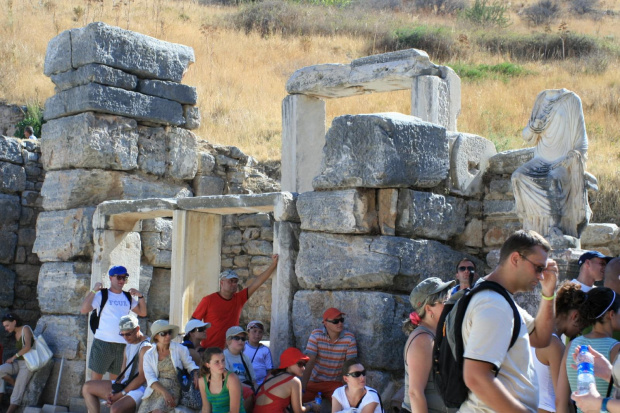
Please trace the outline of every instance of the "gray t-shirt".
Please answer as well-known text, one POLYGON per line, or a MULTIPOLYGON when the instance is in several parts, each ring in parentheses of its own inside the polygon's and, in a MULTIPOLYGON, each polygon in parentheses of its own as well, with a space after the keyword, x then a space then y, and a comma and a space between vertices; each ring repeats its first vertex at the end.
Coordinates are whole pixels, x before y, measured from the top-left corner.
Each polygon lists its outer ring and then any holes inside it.
MULTIPOLYGON (((514 345, 508 350, 512 334, 512 322, 514 318, 513 312, 511 307, 504 297, 493 291, 482 291, 474 296, 468 306, 462 328, 464 347, 464 357, 491 363, 501 368, 497 377, 509 392, 533 413, 537 413, 538 401, 538 382, 530 350, 529 334, 534 330, 534 318, 523 309, 517 306, 521 316, 521 323, 519 336, 514 345)), ((486 412, 490 413, 494 411, 486 405, 474 394, 470 393, 468 398, 459 409, 460 413, 486 412)))

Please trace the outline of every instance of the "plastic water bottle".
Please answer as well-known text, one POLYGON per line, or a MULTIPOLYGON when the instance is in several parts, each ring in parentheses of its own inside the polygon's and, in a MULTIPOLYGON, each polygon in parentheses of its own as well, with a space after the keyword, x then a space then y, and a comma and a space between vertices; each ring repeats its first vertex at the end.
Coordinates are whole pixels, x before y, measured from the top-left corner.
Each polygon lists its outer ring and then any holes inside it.
POLYGON ((318 394, 315 398, 315 404, 320 406, 322 402, 322 393, 320 392, 318 392, 318 394))
POLYGON ((594 359, 592 355, 588 350, 588 346, 582 345, 577 359, 578 367, 578 373, 577 377, 578 389, 577 391, 580 395, 589 393, 591 383, 595 383, 594 371, 593 366, 594 359))

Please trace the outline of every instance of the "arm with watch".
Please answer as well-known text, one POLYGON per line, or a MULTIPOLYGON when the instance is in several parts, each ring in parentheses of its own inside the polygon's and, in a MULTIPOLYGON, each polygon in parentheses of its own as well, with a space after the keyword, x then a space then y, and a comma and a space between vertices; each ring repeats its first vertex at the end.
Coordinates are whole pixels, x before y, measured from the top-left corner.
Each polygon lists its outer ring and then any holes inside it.
POLYGON ((575 391, 571 396, 577 405, 577 407, 586 413, 620 413, 620 401, 609 397, 603 398, 601 397, 596 388, 595 384, 591 384, 589 393, 582 395, 578 395, 575 391))
POLYGON ((141 317, 146 317, 147 313, 147 309, 145 297, 144 296, 141 292, 134 288, 130 288, 132 289, 129 289, 129 293, 138 300, 138 305, 132 309, 132 311, 141 317))

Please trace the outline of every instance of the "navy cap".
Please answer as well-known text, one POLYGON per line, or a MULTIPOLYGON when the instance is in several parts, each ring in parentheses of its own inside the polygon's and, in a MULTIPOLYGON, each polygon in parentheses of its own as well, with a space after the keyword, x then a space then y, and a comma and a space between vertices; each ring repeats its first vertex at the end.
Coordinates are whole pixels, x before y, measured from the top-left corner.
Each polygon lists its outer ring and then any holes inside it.
POLYGON ((109 272, 109 276, 122 275, 128 274, 127 269, 123 266, 114 266, 110 268, 109 272))
POLYGON ((608 263, 614 257, 608 257, 597 251, 589 251, 581 255, 578 261, 578 265, 580 266, 587 260, 589 260, 593 258, 600 258, 606 260, 608 263))

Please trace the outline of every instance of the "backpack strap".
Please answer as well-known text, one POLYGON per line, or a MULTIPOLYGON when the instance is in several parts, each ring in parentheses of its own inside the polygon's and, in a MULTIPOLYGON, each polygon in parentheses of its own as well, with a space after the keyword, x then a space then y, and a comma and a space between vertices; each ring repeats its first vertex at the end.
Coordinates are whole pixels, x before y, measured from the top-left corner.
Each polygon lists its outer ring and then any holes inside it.
POLYGON ((131 294, 127 291, 123 291, 123 293, 129 302, 130 311, 131 311, 132 299, 131 294))
POLYGON ((100 291, 102 296, 101 298, 101 302, 99 308, 98 315, 100 318, 103 309, 108 299, 108 289, 106 288, 102 288, 100 291))

